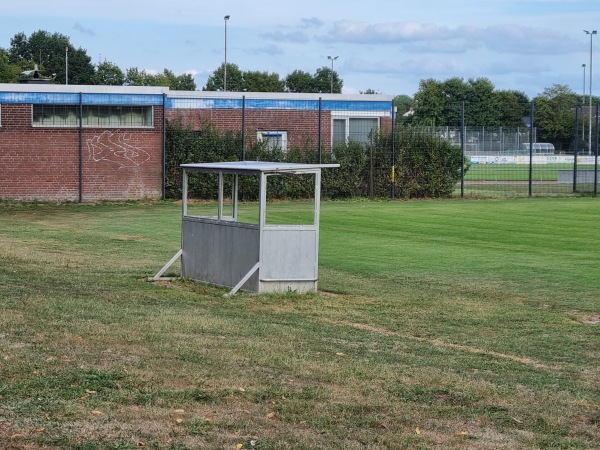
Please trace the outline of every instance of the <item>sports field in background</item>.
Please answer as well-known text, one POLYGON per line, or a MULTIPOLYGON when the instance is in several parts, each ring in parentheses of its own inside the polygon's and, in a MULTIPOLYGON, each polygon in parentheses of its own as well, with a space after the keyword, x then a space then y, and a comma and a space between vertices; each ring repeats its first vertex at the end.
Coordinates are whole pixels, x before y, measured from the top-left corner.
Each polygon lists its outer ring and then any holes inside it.
MULTIPOLYGON (((465 181, 529 181, 529 164, 471 164, 465 175, 465 181)), ((537 181, 558 182, 558 170, 573 170, 573 164, 534 164, 532 167, 533 181, 537 181)), ((585 164, 579 164, 577 170, 593 170, 595 165, 585 164)))
MULTIPOLYGON (((600 203, 597 198, 500 199, 402 202, 330 201, 322 202, 319 294, 252 295, 243 293, 224 299, 226 290, 182 280, 156 283, 147 282, 179 248, 181 216, 179 203, 0 204, 0 448, 23 449, 394 449, 588 449, 600 447, 600 203)), ((279 221, 296 220, 305 202, 279 202, 273 205, 279 221)))
MULTIPOLYGON (((573 164, 552 163, 554 164, 533 164, 530 171, 529 164, 471 164, 465 174, 464 193, 466 197, 523 197, 529 195, 529 180, 531 176, 532 188, 532 195, 545 196, 562 195, 577 195, 594 192, 593 176, 594 164, 579 164, 577 168, 579 176, 575 190, 573 183, 573 164), (559 171, 563 171, 563 177, 559 176, 559 171), (584 178, 583 171, 589 172, 584 178)), ((460 196, 460 184, 459 182, 453 196, 460 196)))

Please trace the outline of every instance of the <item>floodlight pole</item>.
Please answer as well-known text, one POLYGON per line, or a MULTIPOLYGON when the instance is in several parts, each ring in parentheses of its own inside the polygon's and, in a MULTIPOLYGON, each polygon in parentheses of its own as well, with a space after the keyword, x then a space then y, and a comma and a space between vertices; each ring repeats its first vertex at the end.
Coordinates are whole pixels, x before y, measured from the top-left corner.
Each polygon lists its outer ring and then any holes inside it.
POLYGON ((69 53, 68 45, 65 49, 65 65, 66 73, 65 84, 68 85, 68 51, 69 53))
MULTIPOLYGON (((585 99, 586 79, 586 64, 582 64, 583 72, 583 86, 582 107, 582 112, 585 105, 585 99)), ((585 139, 585 125, 583 121, 582 122, 582 141, 586 140, 585 139)))
POLYGON ((330 93, 333 93, 333 71, 334 61, 338 59, 339 56, 331 57, 333 56, 328 56, 328 59, 331 60, 331 73, 330 80, 331 82, 330 93))
POLYGON ((589 83, 589 114, 588 112, 589 121, 588 128, 589 126, 588 135, 588 154, 592 155, 591 154, 591 145, 592 111, 592 74, 593 52, 593 36, 598 33, 596 30, 590 31, 586 30, 582 30, 590 36, 590 60, 589 83))
POLYGON ((227 90, 227 23, 230 18, 230 15, 226 15, 225 17, 224 15, 224 22, 225 26, 224 29, 225 33, 224 44, 224 82, 223 89, 225 93, 227 90))

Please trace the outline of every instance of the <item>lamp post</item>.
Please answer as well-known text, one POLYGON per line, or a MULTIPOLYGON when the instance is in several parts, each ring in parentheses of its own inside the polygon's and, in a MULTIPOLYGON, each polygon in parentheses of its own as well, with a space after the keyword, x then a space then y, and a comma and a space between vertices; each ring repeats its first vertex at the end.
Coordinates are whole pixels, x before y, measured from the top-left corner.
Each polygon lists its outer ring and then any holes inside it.
POLYGON ((592 60, 593 50, 592 43, 593 35, 597 34, 596 30, 590 31, 586 30, 582 30, 590 36, 590 60, 589 83, 589 111, 588 115, 589 117, 589 121, 588 128, 589 126, 588 135, 588 153, 591 154, 591 139, 592 117, 592 66, 593 58, 592 60))
POLYGON ((224 48, 224 86, 223 88, 225 93, 227 90, 227 23, 230 17, 230 15, 225 15, 227 16, 224 16, 225 31, 224 48))
MULTIPOLYGON (((582 112, 585 105, 585 97, 586 77, 586 64, 582 64, 583 72, 583 86, 582 107, 582 112)), ((582 139, 584 142, 585 138, 585 125, 582 119, 582 139)))
POLYGON ((68 50, 69 52, 68 45, 65 49, 65 84, 68 85, 68 50))
POLYGON ((337 58, 338 60, 338 56, 332 57, 333 56, 328 56, 328 59, 331 60, 331 77, 330 75, 331 82, 330 93, 333 93, 333 68, 334 62, 337 58))

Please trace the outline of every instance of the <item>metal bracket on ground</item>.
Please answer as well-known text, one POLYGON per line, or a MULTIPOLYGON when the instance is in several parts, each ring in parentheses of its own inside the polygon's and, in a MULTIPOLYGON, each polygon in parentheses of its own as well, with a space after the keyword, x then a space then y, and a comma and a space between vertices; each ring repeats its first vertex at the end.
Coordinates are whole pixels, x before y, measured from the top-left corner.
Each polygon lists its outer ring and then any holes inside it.
POLYGON ((148 281, 152 281, 171 280, 179 278, 177 277, 162 277, 162 276, 169 268, 182 254, 182 249, 180 249, 155 276, 151 277, 148 278, 148 281))
POLYGON ((260 262, 257 262, 250 270, 237 284, 231 291, 224 295, 224 296, 228 297, 234 295, 248 280, 259 268, 260 266, 260 262))

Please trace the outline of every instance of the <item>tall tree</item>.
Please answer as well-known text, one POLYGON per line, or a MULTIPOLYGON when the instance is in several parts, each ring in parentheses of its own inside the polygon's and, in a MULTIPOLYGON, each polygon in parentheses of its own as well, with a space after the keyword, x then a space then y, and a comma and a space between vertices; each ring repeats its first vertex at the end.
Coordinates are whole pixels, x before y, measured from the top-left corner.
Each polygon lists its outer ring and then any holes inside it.
POLYGON ((288 74, 285 80, 285 87, 288 92, 297 93, 302 93, 315 92, 313 86, 313 79, 310 73, 299 70, 294 70, 292 73, 288 74))
POLYGON ((464 100, 465 108, 465 125, 470 126, 522 126, 527 99, 524 94, 516 91, 509 91, 498 93, 490 80, 486 78, 470 79, 466 82, 461 78, 454 77, 441 82, 433 79, 421 80, 419 87, 419 91, 415 94, 414 103, 415 114, 414 119, 417 123, 432 124, 440 126, 457 126, 461 124, 461 104, 464 100))
POLYGON ((28 64, 32 69, 35 64, 56 74, 54 79, 54 83, 65 84, 67 76, 67 57, 68 59, 68 84, 89 84, 93 82, 94 68, 89 57, 84 49, 74 47, 67 36, 59 33, 50 33, 44 30, 40 30, 33 33, 28 37, 23 33, 19 33, 11 39, 11 46, 9 50, 9 62, 16 64, 28 64))
POLYGON ((284 92, 285 82, 279 78, 279 75, 275 73, 262 72, 258 71, 247 71, 242 73, 243 77, 244 90, 251 92, 284 92))
POLYGON ((394 98, 393 103, 397 111, 396 114, 396 122, 411 123, 414 112, 410 114, 409 111, 414 111, 412 110, 414 99, 407 95, 399 95, 394 98), (403 115, 408 113, 409 114, 405 116, 403 115))
POLYGON ((156 75, 157 79, 163 79, 166 81, 166 85, 161 81, 158 85, 164 85, 168 86, 172 90, 187 90, 192 91, 196 90, 196 85, 194 80, 191 74, 176 75, 171 71, 165 68, 162 74, 156 75))
POLYGON ((127 69, 126 70, 124 84, 128 86, 150 86, 153 84, 153 80, 150 75, 145 70, 141 70, 136 67, 132 67, 127 69))
POLYGON ((94 84, 99 85, 109 85, 116 86, 123 85, 125 80, 125 76, 122 70, 116 65, 111 62, 104 60, 104 62, 98 64, 95 72, 94 79, 94 84))
MULTIPOLYGON (((461 121, 461 101, 469 101, 465 106, 465 115, 467 117, 466 109, 471 102, 475 103, 475 99, 468 99, 471 94, 470 89, 470 85, 464 82, 463 78, 454 77, 442 82, 442 98, 445 120, 437 123, 437 125, 456 126, 460 125, 461 121)), ((475 125, 470 121, 466 118, 467 124, 471 125, 475 125)))
POLYGON ((414 95, 414 109, 415 113, 413 117, 413 121, 418 124, 427 125, 445 125, 446 118, 445 109, 445 105, 446 99, 442 83, 432 78, 420 80, 418 92, 414 95))
POLYGON ((0 83, 14 83, 18 82, 21 69, 18 65, 9 62, 8 52, 0 47, 0 83))
POLYGON ((501 126, 498 110, 497 98, 494 94, 494 85, 488 78, 479 78, 477 79, 469 79, 465 85, 464 99, 465 101, 465 121, 468 126, 501 126))
POLYGON ((496 103, 498 106, 498 118, 502 126, 511 127, 523 127, 524 123, 523 118, 530 115, 530 101, 526 94, 520 91, 508 90, 495 91, 496 103))
MULTIPOLYGON (((242 73, 237 65, 229 63, 227 63, 227 90, 240 92, 244 90, 244 82, 242 73)), ((224 64, 223 64, 214 71, 212 75, 208 77, 207 82, 203 89, 205 91, 215 91, 224 90, 224 77, 225 75, 224 64)))
POLYGON ((538 130, 537 140, 541 142, 552 142, 557 150, 566 150, 570 148, 574 138, 575 108, 580 105, 580 97, 567 86, 560 84, 555 84, 551 87, 546 89, 534 99, 534 124, 538 130))
POLYGON ((171 71, 165 68, 162 73, 156 74, 149 73, 136 67, 128 68, 125 75, 124 84, 131 86, 163 86, 168 87, 173 90, 196 90, 196 85, 190 73, 177 76, 171 71))
POLYGON ((339 77, 336 71, 333 71, 328 67, 325 66, 317 69, 313 77, 313 92, 330 93, 328 92, 337 93, 342 93, 343 81, 339 77))

